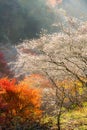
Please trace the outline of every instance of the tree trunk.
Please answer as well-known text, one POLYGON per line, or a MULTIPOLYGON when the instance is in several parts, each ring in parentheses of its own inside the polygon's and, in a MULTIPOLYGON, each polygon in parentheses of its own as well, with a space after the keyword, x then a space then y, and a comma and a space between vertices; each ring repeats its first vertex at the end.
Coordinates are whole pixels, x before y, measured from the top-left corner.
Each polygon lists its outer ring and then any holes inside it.
POLYGON ((61 114, 59 113, 57 116, 57 130, 61 130, 60 121, 61 114))

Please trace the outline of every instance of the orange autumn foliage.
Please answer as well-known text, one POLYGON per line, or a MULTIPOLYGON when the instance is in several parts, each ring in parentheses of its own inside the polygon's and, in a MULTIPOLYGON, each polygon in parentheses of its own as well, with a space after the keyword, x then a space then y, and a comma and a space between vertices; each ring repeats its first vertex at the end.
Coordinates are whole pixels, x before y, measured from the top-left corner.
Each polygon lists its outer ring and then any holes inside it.
POLYGON ((41 88, 39 89, 44 88, 50 88, 51 84, 49 80, 43 75, 39 74, 35 73, 37 74, 32 74, 28 77, 27 77, 21 82, 23 83, 27 85, 27 86, 31 86, 33 88, 41 88))
POLYGON ((38 89, 32 88, 31 88, 23 83, 20 82, 18 85, 15 80, 16 79, 11 79, 11 80, 7 78, 4 78, 0 79, 0 116, 1 114, 0 119, 1 120, 0 124, 5 124, 6 126, 6 122, 8 124, 12 122, 13 122, 13 124, 17 122, 18 123, 20 124, 21 123, 25 122, 26 120, 29 121, 33 122, 34 121, 38 119, 41 115, 40 104, 41 106, 41 99, 40 101, 41 97, 40 92, 38 89), (15 119, 19 118, 19 120, 17 120, 15 119), (3 122, 2 120, 3 118, 3 122))

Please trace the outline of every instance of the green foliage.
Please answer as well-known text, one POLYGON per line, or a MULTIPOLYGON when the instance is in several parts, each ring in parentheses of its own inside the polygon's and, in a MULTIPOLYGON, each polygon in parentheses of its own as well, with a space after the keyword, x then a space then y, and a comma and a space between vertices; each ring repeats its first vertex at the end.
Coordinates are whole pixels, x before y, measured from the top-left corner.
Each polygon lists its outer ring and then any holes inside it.
MULTIPOLYGON (((72 110, 64 113, 61 117, 61 130, 65 129, 68 130, 70 129, 71 130, 71 129, 76 130, 86 130, 87 128, 87 122, 86 124, 87 120, 87 107, 82 107, 84 108, 79 108, 76 110, 72 110)), ((50 125, 53 129, 57 130, 56 124, 57 122, 56 121, 56 117, 54 116, 47 115, 43 117, 41 121, 42 124, 48 124, 49 127, 50 125)))
POLYGON ((46 115, 42 117, 41 122, 43 124, 50 124, 48 125, 52 126, 56 125, 57 121, 56 123, 56 117, 54 116, 46 115))
POLYGON ((87 120, 87 107, 82 107, 84 108, 78 108, 77 110, 73 110, 66 113, 62 115, 62 127, 65 128, 65 126, 67 130, 69 128, 67 127, 73 128, 75 130, 86 130, 87 128, 86 124, 87 120))

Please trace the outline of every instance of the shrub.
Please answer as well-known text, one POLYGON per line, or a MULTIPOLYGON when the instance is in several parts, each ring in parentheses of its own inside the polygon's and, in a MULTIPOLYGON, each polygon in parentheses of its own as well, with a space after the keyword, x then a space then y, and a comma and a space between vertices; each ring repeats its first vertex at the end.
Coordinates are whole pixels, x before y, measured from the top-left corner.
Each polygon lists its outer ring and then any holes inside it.
POLYGON ((40 97, 40 91, 37 89, 30 88, 28 85, 28 87, 23 83, 16 84, 16 83, 15 79, 9 80, 11 79, 6 78, 2 78, 1 80, 0 78, 0 116, 1 114, 0 119, 1 120, 0 125, 1 125, 7 128, 9 125, 9 128, 14 129, 15 127, 15 129, 19 126, 25 128, 30 126, 28 125, 32 125, 32 123, 38 120, 39 120, 39 119, 41 115, 40 104, 41 104, 40 97))

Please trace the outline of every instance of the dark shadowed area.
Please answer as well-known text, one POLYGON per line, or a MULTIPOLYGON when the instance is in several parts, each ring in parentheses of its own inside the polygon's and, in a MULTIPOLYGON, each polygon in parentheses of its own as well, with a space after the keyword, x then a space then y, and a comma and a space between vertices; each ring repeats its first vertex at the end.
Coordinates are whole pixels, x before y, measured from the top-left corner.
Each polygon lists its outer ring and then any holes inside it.
POLYGON ((39 34, 40 34, 42 28, 47 30, 48 33, 58 32, 59 30, 59 28, 51 25, 60 22, 65 22, 65 16, 71 16, 79 18, 81 20, 85 20, 87 19, 86 14, 87 10, 86 5, 87 7, 87 1, 85 0, 47 0, 36 0, 38 1, 32 0, 10 0, 12 1, 6 0, 0 0, 0 42, 7 43, 17 43, 25 39, 39 38, 39 34))

